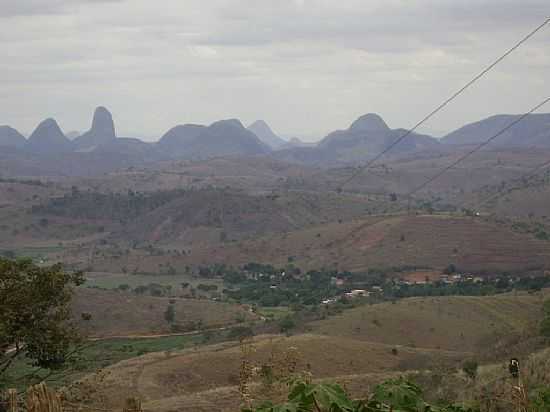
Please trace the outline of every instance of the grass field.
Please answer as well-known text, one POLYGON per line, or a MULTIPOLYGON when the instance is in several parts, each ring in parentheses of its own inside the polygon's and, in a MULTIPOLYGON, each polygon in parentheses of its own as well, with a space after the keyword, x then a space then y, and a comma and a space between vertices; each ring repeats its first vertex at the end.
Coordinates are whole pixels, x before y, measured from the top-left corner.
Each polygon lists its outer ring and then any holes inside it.
MULTIPOLYGON (((153 352, 175 351, 196 346, 212 340, 223 339, 225 333, 221 332, 217 334, 210 333, 185 336, 177 336, 153 338, 122 339, 118 338, 87 342, 82 345, 82 350, 73 356, 75 358, 62 370, 58 371, 46 379, 49 385, 57 387, 66 385, 88 374, 99 370, 121 361, 153 352)), ((38 376, 46 378, 46 371, 39 371, 26 360, 18 360, 10 370, 8 376, 4 377, 7 381, 18 382, 18 387, 25 388, 31 378, 29 375, 34 373, 38 376)))
POLYGON ((416 298, 405 299, 395 302, 359 307, 310 325, 312 332, 333 336, 343 336, 361 340, 428 348, 469 351, 477 352, 496 342, 503 336, 517 334, 540 320, 542 316, 541 308, 542 302, 541 296, 537 296, 521 293, 517 295, 504 295, 480 297, 469 297, 463 296, 416 298))
MULTIPOLYGON (((236 343, 224 343, 211 346, 170 353, 151 354, 125 361, 107 369, 108 376, 91 375, 84 380, 84 387, 92 386, 105 397, 104 406, 112 408, 119 407, 124 394, 138 394, 145 402, 145 410, 209 411, 214 410, 237 410, 239 401, 237 389, 242 354, 240 345, 236 343)), ((345 338, 304 334, 290 337, 261 336, 254 339, 250 360, 254 365, 261 365, 274 359, 284 359, 289 356, 295 360, 297 370, 311 373, 316 379, 333 378, 344 381, 347 377, 361 374, 390 374, 411 365, 428 367, 433 362, 457 363, 466 355, 460 352, 429 350, 416 348, 400 347, 393 353, 394 346, 345 338)))

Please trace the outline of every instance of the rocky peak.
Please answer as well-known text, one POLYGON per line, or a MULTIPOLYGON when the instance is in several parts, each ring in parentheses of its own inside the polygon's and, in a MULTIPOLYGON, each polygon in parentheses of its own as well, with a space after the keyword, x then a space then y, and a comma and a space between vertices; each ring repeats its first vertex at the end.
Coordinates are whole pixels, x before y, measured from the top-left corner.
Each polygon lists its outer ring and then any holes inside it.
POLYGON ((111 113, 104 107, 101 106, 96 108, 94 113, 91 127, 90 132, 95 134, 100 135, 106 140, 108 140, 116 138, 115 129, 113 119, 111 113))
POLYGON ((380 116, 374 113, 369 113, 360 117, 350 126, 350 130, 354 131, 363 132, 387 131, 390 130, 388 126, 380 116))

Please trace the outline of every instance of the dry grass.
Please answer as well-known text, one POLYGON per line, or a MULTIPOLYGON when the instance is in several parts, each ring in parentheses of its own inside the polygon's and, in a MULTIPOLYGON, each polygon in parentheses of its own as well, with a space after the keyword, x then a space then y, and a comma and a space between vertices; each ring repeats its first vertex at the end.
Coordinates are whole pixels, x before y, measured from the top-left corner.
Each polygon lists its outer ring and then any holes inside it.
MULTIPOLYGON (((164 318, 164 312, 170 302, 170 298, 143 296, 138 296, 131 294, 93 289, 78 289, 73 306, 73 311, 81 326, 90 335, 96 337, 108 337, 134 335, 145 335, 164 334, 170 332, 170 326, 164 318), (92 314, 92 321, 81 321, 79 315, 84 312, 92 314)), ((234 324, 239 320, 253 320, 257 317, 239 305, 203 300, 174 298, 175 322, 184 324, 201 321, 204 329, 216 328, 234 324)))
MULTIPOLYGON (((206 410, 216 402, 216 410, 238 406, 238 388, 241 353, 239 344, 229 343, 175 353, 164 353, 152 354, 122 362, 108 369, 107 378, 102 381, 93 376, 86 378, 84 386, 89 385, 106 397, 106 406, 118 407, 127 394, 138 394, 145 402, 145 409, 156 410, 206 410)), ((393 374, 407 364, 426 368, 434 362, 454 363, 465 357, 467 353, 399 347, 396 355, 391 352, 394 346, 339 337, 331 337, 305 334, 293 337, 257 337, 254 341, 254 350, 251 356, 256 365, 266 362, 274 351, 284 352, 291 349, 299 354, 298 370, 310 371, 316 379, 331 378, 343 383, 355 381, 358 376, 367 375, 361 387, 370 382, 378 382, 385 376, 393 374)), ((100 402, 99 397, 93 401, 100 402)))
POLYGON ((503 336, 521 332, 542 317, 540 297, 525 294, 484 297, 449 297, 411 298, 398 301, 394 304, 390 303, 368 306, 362 306, 326 320, 316 322, 311 325, 313 332, 333 336, 343 336, 366 341, 427 348, 468 351, 479 351, 496 342, 503 336))

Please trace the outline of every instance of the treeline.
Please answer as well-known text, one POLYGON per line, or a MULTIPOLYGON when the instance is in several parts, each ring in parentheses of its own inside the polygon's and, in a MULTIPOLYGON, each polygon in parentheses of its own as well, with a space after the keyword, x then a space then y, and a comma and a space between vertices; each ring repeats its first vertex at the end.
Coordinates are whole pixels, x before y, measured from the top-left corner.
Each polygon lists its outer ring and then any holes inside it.
POLYGON ((77 187, 73 187, 71 192, 61 197, 49 199, 46 203, 32 207, 32 213, 88 219, 108 219, 126 221, 151 211, 168 203, 184 195, 186 191, 182 190, 162 191, 143 193, 130 190, 126 193, 104 193, 92 191, 80 191, 77 187))
POLYGON ((496 278, 486 279, 480 282, 468 281, 469 280, 452 283, 445 283, 440 281, 424 284, 416 284, 410 285, 404 284, 388 283, 383 286, 384 296, 396 298, 434 296, 450 296, 454 295, 467 296, 486 296, 510 292, 514 290, 530 291, 533 292, 539 291, 546 287, 550 287, 550 277, 546 276, 517 278, 510 275, 500 275, 496 278))

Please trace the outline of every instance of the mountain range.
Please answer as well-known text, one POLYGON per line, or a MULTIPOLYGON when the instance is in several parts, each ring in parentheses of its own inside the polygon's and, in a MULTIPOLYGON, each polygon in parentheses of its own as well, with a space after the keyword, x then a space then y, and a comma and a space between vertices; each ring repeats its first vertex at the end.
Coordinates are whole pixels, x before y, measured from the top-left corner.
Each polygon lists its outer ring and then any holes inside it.
MULTIPOLYGON (((398 128, 392 130, 378 114, 371 113, 361 116, 345 129, 331 132, 316 144, 306 145, 296 139, 288 141, 277 135, 264 120, 258 120, 246 128, 238 119, 219 120, 209 125, 185 124, 176 126, 168 130, 157 142, 151 143, 128 137, 117 137, 113 116, 105 107, 97 107, 94 112, 90 129, 72 140, 67 137, 54 119, 49 118, 41 122, 27 139, 11 126, 0 126, 0 157, 9 148, 11 157, 15 153, 25 153, 39 159, 63 156, 66 162, 75 163, 71 156, 77 156, 78 161, 91 163, 85 170, 94 170, 93 163, 102 158, 101 164, 105 167, 105 159, 109 159, 109 170, 120 165, 128 165, 178 158, 196 160, 227 156, 272 156, 277 159, 295 163, 325 165, 350 164, 361 162, 393 145, 392 154, 399 154, 443 149, 450 150, 457 146, 477 144, 487 139, 512 122, 518 119, 520 115, 498 115, 463 126, 440 139, 412 132, 396 144, 408 130, 398 128)), ((493 146, 508 147, 550 148, 550 114, 531 114, 493 141, 493 146)))

